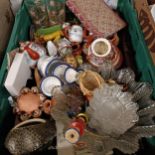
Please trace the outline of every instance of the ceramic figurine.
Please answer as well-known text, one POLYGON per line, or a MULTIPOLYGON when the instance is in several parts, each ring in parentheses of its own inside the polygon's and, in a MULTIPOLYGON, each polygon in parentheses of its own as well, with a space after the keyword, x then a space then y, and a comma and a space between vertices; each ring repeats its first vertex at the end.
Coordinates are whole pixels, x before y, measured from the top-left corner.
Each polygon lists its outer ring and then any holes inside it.
POLYGON ((21 120, 23 121, 28 119, 32 117, 37 118, 41 116, 42 112, 46 112, 48 110, 44 111, 45 106, 47 110, 47 102, 48 104, 50 109, 53 104, 50 100, 47 100, 45 96, 39 92, 38 88, 34 87, 30 89, 29 88, 25 88, 21 90, 21 94, 17 97, 16 102, 14 109, 14 112, 18 114, 19 115, 21 120))
POLYGON ((32 67, 34 67, 39 59, 40 58, 46 55, 46 49, 42 46, 33 42, 32 42, 26 41, 28 42, 20 42, 20 50, 25 53, 25 54, 27 58, 27 63, 32 67))
POLYGON ((78 64, 75 57, 71 54, 69 55, 67 55, 64 59, 64 61, 74 68, 77 68, 78 66, 78 64))
POLYGON ((38 36, 36 34, 35 38, 35 42, 42 44, 43 44, 49 41, 58 42, 61 38, 63 36, 63 32, 60 30, 53 32, 49 34, 46 34, 38 36))
POLYGON ((72 51, 71 42, 65 38, 61 39, 60 39, 57 44, 58 44, 58 51, 60 56, 63 57, 64 57, 72 53, 72 51))
POLYGON ((56 135, 56 131, 55 122, 52 120, 48 121, 41 119, 32 119, 23 122, 14 127, 8 134, 5 140, 5 147, 8 149, 11 154, 18 155, 24 154, 28 154, 32 153, 46 150, 50 147, 52 146, 53 139, 54 139, 56 135))
POLYGON ((80 55, 78 55, 75 57, 79 66, 81 66, 82 65, 84 61, 83 62, 83 57, 80 55))
POLYGON ((56 31, 56 32, 49 34, 41 36, 40 39, 45 41, 46 42, 51 40, 52 41, 56 42, 63 36, 63 32, 61 31, 56 31))

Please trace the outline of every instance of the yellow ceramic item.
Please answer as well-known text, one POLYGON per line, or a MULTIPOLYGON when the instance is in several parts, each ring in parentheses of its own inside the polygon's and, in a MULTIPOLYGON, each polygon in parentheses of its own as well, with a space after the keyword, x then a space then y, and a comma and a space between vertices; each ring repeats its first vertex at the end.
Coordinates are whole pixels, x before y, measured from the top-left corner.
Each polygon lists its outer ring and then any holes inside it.
POLYGON ((46 35, 42 36, 43 40, 47 42, 48 41, 52 40, 53 41, 58 41, 61 37, 62 35, 63 37, 63 32, 61 31, 56 31, 56 32, 46 35))

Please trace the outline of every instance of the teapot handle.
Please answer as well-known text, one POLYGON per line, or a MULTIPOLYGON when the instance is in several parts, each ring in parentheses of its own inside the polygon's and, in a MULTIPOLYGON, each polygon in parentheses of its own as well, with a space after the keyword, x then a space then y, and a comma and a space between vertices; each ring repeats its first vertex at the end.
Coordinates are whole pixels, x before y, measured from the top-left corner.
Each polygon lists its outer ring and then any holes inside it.
POLYGON ((71 27, 72 26, 68 26, 63 29, 64 36, 68 39, 69 39, 69 36, 68 32, 71 27))
POLYGON ((90 35, 88 30, 86 29, 84 29, 83 34, 84 40, 86 43, 86 47, 88 48, 95 38, 93 35, 90 35))

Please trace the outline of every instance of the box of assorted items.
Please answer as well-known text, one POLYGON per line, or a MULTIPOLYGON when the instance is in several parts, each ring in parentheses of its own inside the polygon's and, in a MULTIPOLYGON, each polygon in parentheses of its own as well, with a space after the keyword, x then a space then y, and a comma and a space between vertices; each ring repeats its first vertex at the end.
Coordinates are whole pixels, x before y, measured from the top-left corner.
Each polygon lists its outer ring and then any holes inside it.
POLYGON ((110 3, 110 1, 94 0, 25 0, 23 5, 17 14, 14 27, 0 73, 0 130, 1 134, 0 141, 1 153, 5 155, 8 154, 42 154, 77 155, 79 154, 84 155, 112 155, 116 149, 126 154, 136 153, 140 149, 142 138, 155 136, 155 127, 153 119, 155 115, 155 101, 151 98, 153 91, 152 86, 147 82, 140 82, 139 74, 141 70, 136 71, 139 61, 134 64, 134 56, 146 46, 143 43, 139 38, 140 27, 133 7, 129 1, 118 0, 118 3, 110 3))
POLYGON ((13 27, 14 17, 10 8, 10 4, 9 0, 1 0, 0 3, 0 18, 1 16, 0 25, 0 30, 1 28, 0 34, 1 38, 0 36, 0 68, 2 63, 2 62, 4 55, 5 48, 7 47, 7 43, 8 43, 11 31, 13 27))

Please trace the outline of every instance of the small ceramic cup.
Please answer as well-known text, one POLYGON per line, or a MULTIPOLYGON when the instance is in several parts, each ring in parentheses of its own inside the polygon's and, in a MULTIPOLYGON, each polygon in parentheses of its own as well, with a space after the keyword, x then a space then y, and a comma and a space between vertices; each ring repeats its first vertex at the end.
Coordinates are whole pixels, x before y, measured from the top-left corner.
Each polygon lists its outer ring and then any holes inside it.
POLYGON ((88 52, 88 58, 90 62, 91 63, 96 66, 98 67, 99 66, 103 64, 105 59, 109 57, 111 55, 112 47, 110 43, 107 39, 103 38, 99 38, 95 40, 90 46, 88 52))
POLYGON ((99 67, 103 65, 105 61, 110 61, 115 69, 118 69, 121 65, 123 61, 122 53, 121 52, 117 47, 118 46, 113 45, 110 41, 104 38, 99 38, 95 40, 90 46, 88 50, 88 59, 91 64, 97 67, 99 67))

